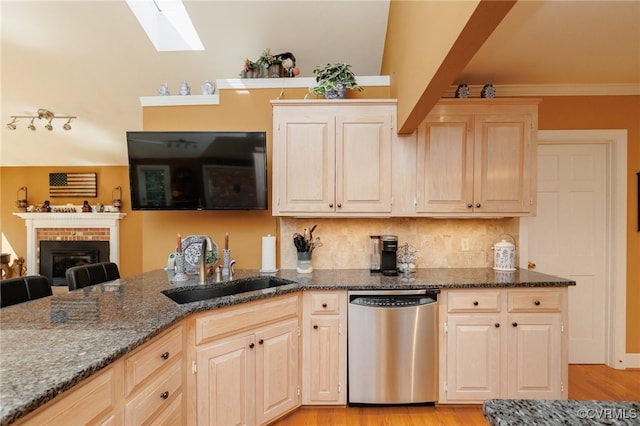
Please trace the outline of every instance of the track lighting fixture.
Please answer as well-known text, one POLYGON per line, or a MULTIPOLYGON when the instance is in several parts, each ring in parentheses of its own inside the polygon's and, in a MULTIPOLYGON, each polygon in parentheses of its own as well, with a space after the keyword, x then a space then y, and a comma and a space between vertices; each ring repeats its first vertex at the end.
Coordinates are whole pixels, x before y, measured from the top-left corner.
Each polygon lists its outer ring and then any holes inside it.
POLYGON ((16 130, 17 126, 16 124, 18 119, 22 118, 31 119, 30 124, 26 127, 30 130, 33 131, 37 130, 34 124, 34 119, 43 119, 48 120, 47 124, 43 127, 47 130, 52 131, 53 129, 52 121, 55 119, 67 119, 67 122, 61 127, 65 130, 71 130, 71 120, 77 118, 76 116, 66 115, 58 115, 46 109, 41 108, 36 111, 38 112, 34 115, 14 115, 10 117, 13 120, 7 124, 7 128, 11 130, 16 130))

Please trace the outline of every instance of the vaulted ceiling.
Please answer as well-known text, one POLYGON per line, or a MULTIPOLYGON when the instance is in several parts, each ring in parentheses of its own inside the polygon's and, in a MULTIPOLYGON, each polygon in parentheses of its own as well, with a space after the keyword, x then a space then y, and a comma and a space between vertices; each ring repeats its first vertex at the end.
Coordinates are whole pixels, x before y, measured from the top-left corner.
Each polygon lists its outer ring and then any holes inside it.
MULTIPOLYGON (((332 62, 349 62, 357 74, 363 76, 380 75, 389 6, 388 0, 332 1, 327 0, 291 1, 184 1, 206 50, 198 52, 156 52, 124 0, 94 1, 23 1, 1 0, 0 5, 1 43, 0 58, 1 62, 0 99, 2 126, 0 145, 0 164, 9 166, 30 165, 127 164, 122 148, 124 131, 141 128, 141 109, 138 97, 155 95, 159 84, 166 82, 176 95, 181 81, 188 80, 195 89, 206 80, 237 78, 245 58, 256 59, 267 47, 274 53, 293 52, 303 77, 310 77, 314 66, 332 62), (39 108, 47 108, 55 112, 80 116, 72 132, 10 131, 5 127, 10 115, 32 113, 39 108), (28 149, 39 146, 54 146, 49 150, 28 149)), ((555 1, 519 1, 452 84, 539 85, 581 85, 632 90, 640 85, 640 1, 555 1)))

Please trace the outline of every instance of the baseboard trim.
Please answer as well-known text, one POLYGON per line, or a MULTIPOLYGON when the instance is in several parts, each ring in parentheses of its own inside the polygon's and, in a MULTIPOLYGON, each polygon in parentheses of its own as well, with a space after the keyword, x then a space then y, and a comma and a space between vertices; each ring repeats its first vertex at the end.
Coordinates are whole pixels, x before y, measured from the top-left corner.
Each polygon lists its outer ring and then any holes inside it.
POLYGON ((627 353, 626 356, 625 368, 639 368, 640 370, 640 353, 627 353))

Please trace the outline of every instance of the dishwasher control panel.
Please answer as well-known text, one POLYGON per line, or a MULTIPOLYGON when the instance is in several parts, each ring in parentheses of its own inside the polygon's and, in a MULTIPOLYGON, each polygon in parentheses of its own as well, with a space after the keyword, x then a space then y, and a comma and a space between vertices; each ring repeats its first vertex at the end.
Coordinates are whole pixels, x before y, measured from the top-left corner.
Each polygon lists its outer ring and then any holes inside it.
POLYGON ((350 303, 357 305, 373 307, 408 307, 424 305, 437 302, 432 297, 421 295, 393 296, 386 295, 382 296, 358 296, 351 299, 350 303))

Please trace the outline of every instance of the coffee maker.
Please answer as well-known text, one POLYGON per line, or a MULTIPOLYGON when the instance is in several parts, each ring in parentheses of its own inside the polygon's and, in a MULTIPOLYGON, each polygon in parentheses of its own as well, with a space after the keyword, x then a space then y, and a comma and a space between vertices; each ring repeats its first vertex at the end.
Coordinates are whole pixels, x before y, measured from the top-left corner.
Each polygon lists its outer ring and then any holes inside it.
POLYGON ((398 241, 397 236, 393 235, 383 235, 382 238, 381 265, 381 271, 383 275, 388 276, 394 276, 398 275, 397 264, 397 255, 398 241))

